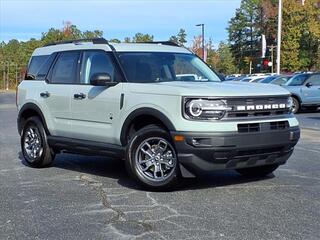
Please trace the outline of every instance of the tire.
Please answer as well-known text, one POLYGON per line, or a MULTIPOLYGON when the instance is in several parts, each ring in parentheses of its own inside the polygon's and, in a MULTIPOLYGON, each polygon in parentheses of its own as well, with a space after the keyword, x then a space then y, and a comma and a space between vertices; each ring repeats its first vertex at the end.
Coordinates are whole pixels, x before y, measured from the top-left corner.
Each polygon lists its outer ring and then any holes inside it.
POLYGON ((265 165, 267 166, 262 166, 247 168, 240 169, 236 169, 237 172, 244 176, 249 177, 264 177, 270 174, 276 170, 279 166, 280 165, 265 165))
POLYGON ((301 108, 300 103, 300 102, 296 97, 292 97, 293 102, 293 106, 292 111, 294 114, 298 113, 300 110, 300 106, 301 108))
POLYGON ((28 165, 38 168, 43 167, 49 166, 53 162, 55 155, 51 148, 49 146, 47 142, 47 136, 45 130, 41 121, 38 117, 31 117, 27 119, 25 124, 24 124, 21 136, 21 148, 24 158, 28 165))
POLYGON ((180 176, 178 161, 176 152, 170 136, 167 131, 160 127, 155 125, 149 125, 136 132, 132 137, 127 146, 126 153, 126 167, 128 172, 139 184, 148 189, 158 191, 167 190, 175 186, 180 176))

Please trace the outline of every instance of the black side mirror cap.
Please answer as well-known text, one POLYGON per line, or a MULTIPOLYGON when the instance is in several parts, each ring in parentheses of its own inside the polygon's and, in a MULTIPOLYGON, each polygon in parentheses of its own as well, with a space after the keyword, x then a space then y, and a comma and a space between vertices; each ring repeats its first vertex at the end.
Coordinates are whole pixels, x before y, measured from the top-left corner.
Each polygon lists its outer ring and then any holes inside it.
POLYGON ((306 82, 306 87, 308 87, 308 88, 314 85, 310 82, 308 82, 307 84, 306 82))
POLYGON ((113 86, 117 84, 119 82, 113 82, 111 76, 107 73, 94 73, 90 79, 90 84, 94 86, 113 86))

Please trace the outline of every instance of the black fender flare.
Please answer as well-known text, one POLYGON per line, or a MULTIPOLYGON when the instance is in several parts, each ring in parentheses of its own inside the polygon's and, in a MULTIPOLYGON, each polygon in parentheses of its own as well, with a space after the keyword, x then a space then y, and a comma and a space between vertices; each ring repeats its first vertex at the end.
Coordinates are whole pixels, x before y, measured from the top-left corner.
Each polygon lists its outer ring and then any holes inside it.
POLYGON ((171 121, 169 120, 167 116, 160 111, 152 108, 147 107, 143 107, 135 110, 128 115, 122 127, 120 137, 120 141, 123 146, 126 141, 126 135, 133 120, 137 117, 145 115, 151 116, 156 118, 160 120, 169 131, 175 131, 175 128, 171 121))
POLYGON ((297 99, 298 99, 299 102, 302 103, 302 101, 301 97, 296 94, 291 94, 291 97, 293 97, 297 99))
POLYGON ((37 114, 40 118, 43 124, 45 130, 47 134, 50 134, 46 123, 45 118, 40 108, 34 103, 27 103, 23 105, 19 111, 17 119, 17 123, 18 129, 19 134, 21 134, 23 127, 23 121, 21 121, 22 116, 26 111, 31 110, 37 113, 37 114))

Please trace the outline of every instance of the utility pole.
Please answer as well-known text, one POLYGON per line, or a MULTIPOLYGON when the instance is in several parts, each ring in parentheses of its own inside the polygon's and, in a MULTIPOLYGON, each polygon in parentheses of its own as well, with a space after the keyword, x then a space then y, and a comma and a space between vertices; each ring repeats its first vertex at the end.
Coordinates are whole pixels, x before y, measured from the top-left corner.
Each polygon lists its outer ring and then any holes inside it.
POLYGON ((280 74, 281 62, 281 37, 282 19, 282 0, 279 0, 278 13, 278 26, 277 43, 277 74, 280 74))
POLYGON ((201 26, 202 30, 202 58, 205 62, 205 37, 204 28, 204 24, 198 24, 196 25, 197 27, 201 26))
POLYGON ((271 69, 271 73, 274 73, 274 49, 277 47, 273 45, 270 46, 267 46, 270 48, 271 54, 271 62, 272 64, 271 69))

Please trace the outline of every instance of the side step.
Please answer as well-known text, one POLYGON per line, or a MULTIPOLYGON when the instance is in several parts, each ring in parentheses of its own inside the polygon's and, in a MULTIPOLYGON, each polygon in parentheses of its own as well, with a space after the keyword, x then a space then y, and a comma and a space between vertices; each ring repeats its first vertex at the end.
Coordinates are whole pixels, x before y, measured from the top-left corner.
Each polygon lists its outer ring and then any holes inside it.
POLYGON ((76 139, 62 137, 52 136, 48 136, 47 138, 49 146, 55 150, 57 151, 61 151, 79 154, 90 155, 98 155, 107 156, 109 155, 120 158, 124 158, 125 152, 125 148, 121 146, 117 145, 99 142, 91 141, 76 139))

